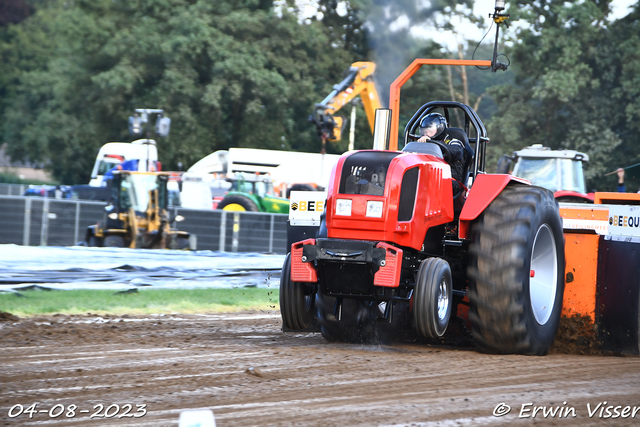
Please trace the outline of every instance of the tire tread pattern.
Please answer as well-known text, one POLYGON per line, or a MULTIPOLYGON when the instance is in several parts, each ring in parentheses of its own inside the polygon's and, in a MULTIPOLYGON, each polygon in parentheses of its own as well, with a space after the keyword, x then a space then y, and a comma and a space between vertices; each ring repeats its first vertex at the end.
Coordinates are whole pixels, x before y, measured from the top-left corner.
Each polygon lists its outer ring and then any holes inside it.
POLYGON ((443 329, 438 324, 438 315, 437 311, 438 303, 436 299, 437 289, 433 289, 433 286, 439 288, 441 280, 445 275, 448 279, 449 289, 449 317, 451 314, 451 306, 452 300, 451 289, 452 281, 450 268, 445 260, 440 258, 433 257, 426 259, 422 262, 418 271, 416 285, 414 306, 413 310, 414 314, 414 322, 419 333, 426 338, 438 338, 442 336, 447 329, 445 324, 443 329))
MULTIPOLYGON (((473 326, 472 335, 478 346, 482 351, 494 353, 517 353, 542 355, 547 353, 555 335, 555 329, 550 342, 544 342, 529 330, 526 319, 526 304, 530 304, 527 296, 528 286, 523 285, 528 279, 524 275, 529 273, 527 255, 528 245, 532 235, 537 216, 544 207, 558 206, 552 193, 542 188, 536 187, 513 186, 507 188, 491 203, 472 227, 472 243, 469 250, 470 261, 468 271, 470 282, 468 294, 470 305, 469 317, 473 326)), ((554 314, 546 324, 557 329, 561 307, 561 296, 559 307, 554 306, 554 314)), ((562 243, 556 250, 561 251, 558 268, 562 278, 564 271, 564 251, 562 243)), ((562 294, 564 287, 564 280, 558 280, 557 291, 562 294)), ((562 233, 561 219, 560 224, 560 233, 562 233)), ((561 243, 563 238, 560 234, 561 243)))
POLYGON ((303 283, 293 282, 290 280, 291 266, 291 253, 286 255, 281 274, 281 281, 279 295, 279 300, 282 319, 285 326, 292 330, 303 330, 309 327, 313 319, 313 312, 314 308, 313 303, 308 311, 307 309, 303 283))

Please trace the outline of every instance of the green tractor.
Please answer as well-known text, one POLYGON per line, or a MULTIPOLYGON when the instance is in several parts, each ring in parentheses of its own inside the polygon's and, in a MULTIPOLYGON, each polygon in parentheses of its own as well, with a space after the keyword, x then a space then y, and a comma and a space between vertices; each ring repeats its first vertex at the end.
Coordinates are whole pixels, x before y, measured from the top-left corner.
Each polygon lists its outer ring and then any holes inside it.
POLYGON ((237 173, 233 179, 230 179, 232 186, 221 201, 218 202, 216 209, 231 211, 265 212, 270 213, 280 213, 287 214, 289 211, 289 200, 285 198, 277 197, 273 186, 273 182, 268 176, 264 175, 237 173))

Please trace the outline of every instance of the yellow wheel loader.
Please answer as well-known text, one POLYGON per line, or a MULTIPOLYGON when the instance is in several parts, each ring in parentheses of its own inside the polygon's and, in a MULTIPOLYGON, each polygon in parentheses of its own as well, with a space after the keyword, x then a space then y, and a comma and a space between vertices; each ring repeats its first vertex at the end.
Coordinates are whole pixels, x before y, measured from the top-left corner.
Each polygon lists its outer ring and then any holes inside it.
POLYGON ((167 185, 170 174, 159 172, 147 172, 117 171, 113 174, 111 186, 112 193, 105 209, 105 222, 89 226, 86 233, 85 239, 87 246, 121 247, 155 249, 195 249, 195 236, 191 237, 189 233, 173 229, 170 224, 184 220, 180 215, 170 219, 167 209, 168 194, 167 185))

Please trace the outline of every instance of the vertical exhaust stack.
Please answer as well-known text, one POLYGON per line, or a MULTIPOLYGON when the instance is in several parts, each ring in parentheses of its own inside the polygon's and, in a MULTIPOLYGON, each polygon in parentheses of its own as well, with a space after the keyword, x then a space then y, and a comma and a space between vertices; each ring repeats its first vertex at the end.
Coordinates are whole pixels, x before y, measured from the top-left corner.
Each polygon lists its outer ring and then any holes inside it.
POLYGON ((391 109, 380 108, 375 110, 375 118, 373 140, 373 150, 387 150, 389 145, 391 125, 392 111, 391 109))

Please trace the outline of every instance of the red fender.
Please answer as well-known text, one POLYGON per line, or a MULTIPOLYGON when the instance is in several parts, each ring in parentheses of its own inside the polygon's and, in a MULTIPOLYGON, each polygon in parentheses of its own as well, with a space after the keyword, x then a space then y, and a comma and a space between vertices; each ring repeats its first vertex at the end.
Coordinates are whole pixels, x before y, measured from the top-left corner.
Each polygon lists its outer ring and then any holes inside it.
POLYGON ((565 190, 561 190, 554 193, 554 197, 557 199, 561 197, 572 197, 586 200, 590 203, 594 203, 595 194, 593 193, 588 193, 586 194, 573 191, 565 190))
POLYGON ((527 185, 531 185, 530 181, 507 174, 481 174, 476 177, 459 217, 459 237, 462 239, 470 239, 470 223, 478 217, 488 206, 503 190, 508 184, 512 181, 527 185))

